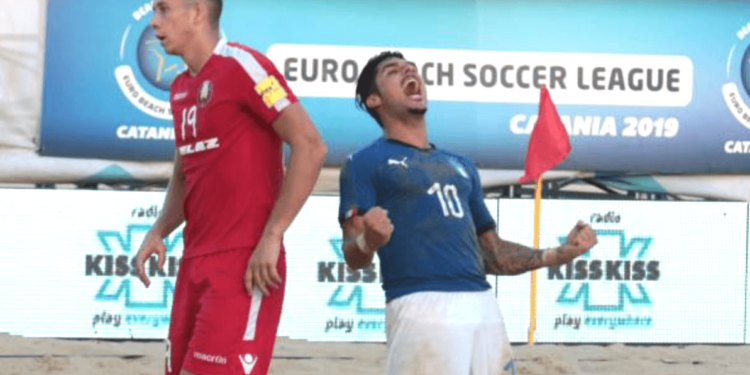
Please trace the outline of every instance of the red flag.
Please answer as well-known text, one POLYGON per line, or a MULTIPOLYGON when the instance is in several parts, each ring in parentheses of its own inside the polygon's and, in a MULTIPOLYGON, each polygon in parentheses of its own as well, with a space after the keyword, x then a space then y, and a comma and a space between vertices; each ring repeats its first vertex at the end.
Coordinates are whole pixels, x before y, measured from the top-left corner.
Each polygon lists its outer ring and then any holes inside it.
POLYGON ((542 87, 537 122, 531 134, 525 162, 525 174, 519 179, 519 183, 524 184, 537 181, 542 174, 546 171, 553 168, 565 159, 571 151, 571 146, 568 134, 559 116, 546 87, 542 87))

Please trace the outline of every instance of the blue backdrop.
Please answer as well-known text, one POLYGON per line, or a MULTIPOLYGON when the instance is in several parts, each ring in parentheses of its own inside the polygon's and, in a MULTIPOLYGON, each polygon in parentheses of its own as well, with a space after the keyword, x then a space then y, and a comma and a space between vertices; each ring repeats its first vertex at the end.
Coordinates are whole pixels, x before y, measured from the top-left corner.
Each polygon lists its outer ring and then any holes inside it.
MULTIPOLYGON (((267 53, 272 46, 296 45, 319 46, 322 52, 331 46, 421 49, 427 51, 458 50, 470 52, 501 52, 530 53, 533 60, 556 66, 556 56, 578 57, 591 85, 593 65, 584 54, 600 55, 615 63, 629 56, 649 67, 649 57, 683 57, 690 68, 680 70, 679 91, 687 97, 686 105, 674 104, 620 102, 594 103, 575 95, 574 62, 560 62, 567 70, 567 89, 551 88, 561 116, 570 116, 571 123, 611 119, 614 129, 572 131, 573 153, 559 168, 609 172, 628 171, 650 173, 746 173, 750 168, 750 121, 734 114, 748 112, 740 102, 749 103, 750 72, 744 70, 750 38, 745 38, 743 27, 750 22, 750 5, 737 2, 717 1, 503 1, 333 0, 329 1, 281 0, 276 1, 226 0, 221 26, 228 38, 267 53)), ((168 107, 168 86, 175 75, 185 67, 179 58, 166 56, 149 31, 150 1, 138 0, 49 0, 40 154, 52 156, 150 161, 171 159, 175 150, 168 107)), ((530 129, 523 120, 537 113, 536 100, 510 100, 498 90, 498 99, 468 100, 446 92, 432 99, 428 115, 430 138, 435 144, 466 154, 484 168, 522 169, 530 129)), ((338 166, 347 154, 379 135, 380 129, 366 114, 354 108, 353 95, 328 94, 322 81, 304 91, 299 77, 291 86, 307 93, 300 97, 330 147, 328 166, 338 166)), ((286 76, 300 75, 299 64, 295 73, 284 60, 273 59, 286 76)), ((455 85, 461 85, 467 77, 461 66, 454 67, 455 85)), ((334 57, 341 65, 348 50, 340 48, 334 57)), ((526 90, 538 99, 538 89, 532 86, 526 90)), ((492 61, 498 70, 509 61, 492 61)), ((602 97, 613 98, 611 89, 602 91, 602 97)), ((604 66, 607 78, 614 66, 604 66)), ((665 97, 676 93, 663 89, 665 97)), ((445 52, 446 61, 456 56, 445 52)))

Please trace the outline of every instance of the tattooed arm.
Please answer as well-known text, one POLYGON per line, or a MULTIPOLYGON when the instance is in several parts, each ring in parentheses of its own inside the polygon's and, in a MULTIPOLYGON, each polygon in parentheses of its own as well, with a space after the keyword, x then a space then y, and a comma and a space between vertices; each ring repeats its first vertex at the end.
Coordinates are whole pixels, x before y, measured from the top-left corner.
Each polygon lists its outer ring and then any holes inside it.
POLYGON ((566 244, 541 251, 509 241, 502 240, 493 229, 480 234, 479 240, 485 262, 485 268, 488 274, 505 275, 515 275, 545 267, 558 265, 567 263, 587 251, 597 243, 596 235, 588 225, 579 222, 570 233, 566 244))

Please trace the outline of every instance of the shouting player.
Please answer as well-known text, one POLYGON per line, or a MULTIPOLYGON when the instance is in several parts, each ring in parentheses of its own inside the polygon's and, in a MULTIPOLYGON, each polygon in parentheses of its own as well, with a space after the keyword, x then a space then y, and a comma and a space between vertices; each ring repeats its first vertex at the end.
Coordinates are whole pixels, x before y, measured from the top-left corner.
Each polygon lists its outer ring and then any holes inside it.
POLYGON ((406 60, 397 52, 384 52, 371 59, 361 72, 356 89, 356 102, 373 117, 382 128, 383 136, 350 156, 341 173, 339 220, 343 226, 345 262, 353 269, 370 266, 374 253, 378 254, 386 299, 387 375, 484 375, 515 374, 515 366, 504 324, 497 302, 485 274, 514 275, 543 267, 563 264, 586 252, 597 243, 596 235, 590 227, 582 222, 577 223, 562 246, 541 251, 500 239, 495 229, 495 223, 485 205, 477 169, 468 158, 437 147, 428 142, 426 123, 427 100, 425 86, 414 64, 406 60))
POLYGON ((326 148, 312 122, 273 64, 265 56, 250 48, 220 38, 219 21, 222 8, 222 0, 156 0, 153 4, 154 15, 151 25, 167 53, 181 56, 188 68, 175 79, 170 92, 176 139, 174 167, 162 212, 140 247, 137 262, 140 278, 147 287, 149 280, 144 270, 144 262, 156 252, 161 269, 165 258, 164 238, 185 221, 184 252, 176 284, 169 330, 166 375, 201 375, 226 374, 263 375, 268 371, 281 313, 285 284, 285 255, 282 243, 283 235, 312 191, 326 154, 326 148), (282 148, 284 141, 291 147, 288 168, 284 175, 282 148))

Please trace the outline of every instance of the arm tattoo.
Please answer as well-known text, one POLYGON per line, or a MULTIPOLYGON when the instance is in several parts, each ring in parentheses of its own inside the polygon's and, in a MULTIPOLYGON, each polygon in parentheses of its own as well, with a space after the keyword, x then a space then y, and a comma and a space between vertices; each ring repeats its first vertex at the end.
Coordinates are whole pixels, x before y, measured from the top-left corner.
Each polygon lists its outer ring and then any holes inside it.
POLYGON ((543 256, 544 252, 515 243, 500 239, 494 231, 483 234, 480 241, 486 265, 486 269, 488 273, 502 275, 517 275, 543 267, 547 265, 543 256))

